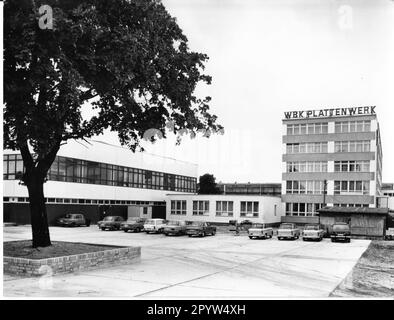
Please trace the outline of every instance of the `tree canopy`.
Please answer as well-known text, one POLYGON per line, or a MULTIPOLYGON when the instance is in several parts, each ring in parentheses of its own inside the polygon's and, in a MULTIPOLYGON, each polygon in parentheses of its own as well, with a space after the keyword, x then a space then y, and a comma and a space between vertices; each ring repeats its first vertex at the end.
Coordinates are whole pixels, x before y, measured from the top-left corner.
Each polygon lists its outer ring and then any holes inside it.
POLYGON ((5 148, 17 149, 27 141, 38 155, 47 154, 62 141, 70 139, 80 139, 103 133, 105 129, 116 131, 122 144, 134 149, 139 145, 139 140, 147 129, 152 128, 162 130, 165 136, 165 124, 172 120, 174 131, 187 128, 191 133, 201 129, 216 131, 222 128, 216 124, 216 116, 210 114, 208 103, 211 97, 197 98, 193 93, 198 82, 211 83, 211 77, 202 73, 208 57, 204 54, 190 51, 187 44, 187 39, 173 17, 166 10, 159 0, 105 0, 72 1, 68 0, 20 1, 5 1, 4 42, 5 54, 4 75, 6 108, 4 116, 5 148), (40 29, 37 22, 40 16, 38 9, 43 3, 53 7, 53 29, 40 29), (81 107, 90 100, 95 114, 89 119, 82 119, 81 107))
POLYGON ((201 176, 200 175, 199 182, 199 188, 198 193, 201 194, 220 194, 221 192, 216 183, 216 179, 213 174, 208 174, 208 173, 201 176))

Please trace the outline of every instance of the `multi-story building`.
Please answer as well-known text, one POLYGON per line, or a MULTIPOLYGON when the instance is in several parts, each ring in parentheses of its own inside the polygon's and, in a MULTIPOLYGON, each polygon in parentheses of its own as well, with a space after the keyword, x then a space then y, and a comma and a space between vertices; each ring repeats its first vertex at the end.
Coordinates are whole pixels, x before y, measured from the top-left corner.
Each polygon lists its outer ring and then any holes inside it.
POLYGON ((324 206, 359 207, 376 207, 377 197, 381 194, 382 174, 382 151, 379 125, 375 111, 375 107, 359 107, 355 108, 343 108, 286 112, 283 121, 283 151, 282 200, 285 204, 285 215, 283 221, 300 223, 317 222, 317 210, 324 206))
MULTIPOLYGON (((93 140, 86 142, 71 141, 61 147, 55 160, 48 173, 48 180, 44 185, 44 193, 46 200, 49 224, 53 224, 59 216, 69 213, 83 213, 94 222, 106 215, 137 216, 166 218, 166 202, 167 194, 176 193, 195 193, 196 189, 198 169, 197 165, 165 157, 158 156, 147 153, 133 153, 128 149, 93 140)), ((3 182, 4 222, 30 223, 29 202, 27 187, 19 182, 24 169, 20 153, 16 151, 5 150, 3 158, 3 182)))

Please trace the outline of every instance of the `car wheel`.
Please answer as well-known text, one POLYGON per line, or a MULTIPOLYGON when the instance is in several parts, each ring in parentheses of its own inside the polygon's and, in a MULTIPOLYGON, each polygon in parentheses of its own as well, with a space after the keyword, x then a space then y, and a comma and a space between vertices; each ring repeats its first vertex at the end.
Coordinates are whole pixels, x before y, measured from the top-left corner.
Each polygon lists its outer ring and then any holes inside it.
POLYGON ((190 237, 192 237, 192 235, 187 235, 190 237))
POLYGON ((331 238, 331 242, 335 242, 335 239, 333 238, 331 238))
POLYGON ((282 240, 283 238, 282 237, 278 237, 278 240, 282 240))
POLYGON ((124 232, 127 233, 129 231, 126 229, 124 229, 124 232))
POLYGON ((207 236, 206 235, 204 231, 201 235, 203 237, 207 236))
POLYGON ((253 239, 253 236, 249 236, 249 239, 253 239))
POLYGON ((212 234, 213 237, 216 233, 216 231, 213 231, 212 234))

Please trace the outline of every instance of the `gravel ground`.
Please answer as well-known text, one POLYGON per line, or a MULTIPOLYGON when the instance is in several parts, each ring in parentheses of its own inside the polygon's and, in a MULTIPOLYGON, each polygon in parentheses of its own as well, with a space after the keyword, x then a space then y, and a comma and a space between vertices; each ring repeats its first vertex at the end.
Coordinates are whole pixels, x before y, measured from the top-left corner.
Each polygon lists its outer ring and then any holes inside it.
POLYGON ((71 255, 94 252, 99 251, 106 250, 113 247, 98 245, 94 245, 78 243, 68 242, 52 241, 52 246, 43 248, 33 248, 31 241, 24 240, 26 241, 16 241, 4 242, 4 256, 24 258, 31 259, 41 259, 71 255))
POLYGON ((351 272, 344 280, 330 295, 333 297, 376 297, 394 297, 394 241, 372 241, 368 248, 363 254, 351 272))

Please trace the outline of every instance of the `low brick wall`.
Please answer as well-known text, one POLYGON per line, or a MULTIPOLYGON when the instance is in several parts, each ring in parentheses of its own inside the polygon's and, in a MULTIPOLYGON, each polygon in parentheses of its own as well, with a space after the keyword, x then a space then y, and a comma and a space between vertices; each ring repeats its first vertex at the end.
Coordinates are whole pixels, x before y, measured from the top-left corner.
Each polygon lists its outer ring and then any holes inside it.
POLYGON ((115 248, 102 251, 66 256, 43 259, 28 259, 4 256, 3 259, 4 273, 17 275, 32 276, 41 276, 46 275, 48 276, 63 273, 68 273, 95 269, 105 267, 110 267, 120 265, 129 264, 139 259, 141 254, 141 247, 124 247, 122 248, 115 248))

